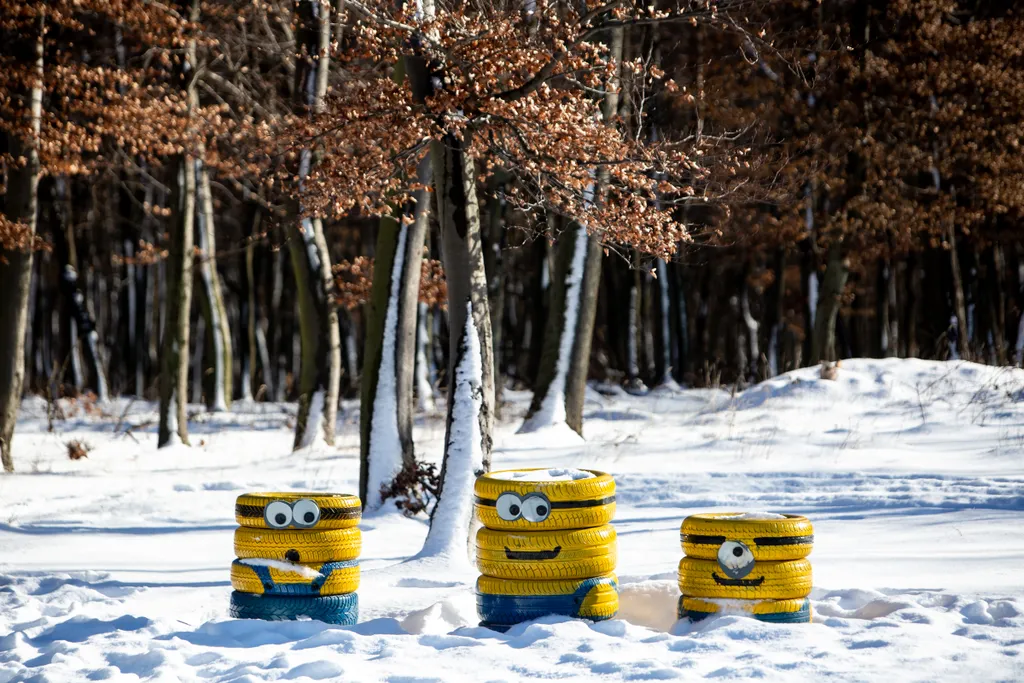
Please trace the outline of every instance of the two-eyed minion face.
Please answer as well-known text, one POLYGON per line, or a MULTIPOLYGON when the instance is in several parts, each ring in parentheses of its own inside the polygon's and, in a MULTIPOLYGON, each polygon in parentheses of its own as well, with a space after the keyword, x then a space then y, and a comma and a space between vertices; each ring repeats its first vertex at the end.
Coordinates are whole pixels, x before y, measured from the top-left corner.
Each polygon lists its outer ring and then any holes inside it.
POLYGON ((532 493, 522 496, 514 492, 509 491, 501 494, 497 499, 495 503, 496 512, 501 519, 507 522, 513 522, 521 518, 532 523, 540 523, 546 520, 551 513, 551 503, 543 493, 532 493))
POLYGON ((289 527, 304 529, 312 528, 320 521, 321 515, 320 507, 312 499, 300 499, 293 502, 278 500, 272 501, 265 506, 263 517, 268 527, 274 529, 283 529, 289 527))

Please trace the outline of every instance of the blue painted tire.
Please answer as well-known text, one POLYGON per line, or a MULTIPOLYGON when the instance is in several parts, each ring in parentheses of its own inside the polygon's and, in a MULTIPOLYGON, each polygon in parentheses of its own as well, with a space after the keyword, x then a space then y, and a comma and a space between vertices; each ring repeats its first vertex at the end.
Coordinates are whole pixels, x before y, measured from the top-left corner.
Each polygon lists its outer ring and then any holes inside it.
POLYGON ((355 625, 358 620, 358 594, 354 593, 318 597, 310 596, 301 596, 263 595, 233 591, 231 595, 230 614, 233 618, 272 620, 296 620, 302 616, 332 624, 343 625, 355 625))

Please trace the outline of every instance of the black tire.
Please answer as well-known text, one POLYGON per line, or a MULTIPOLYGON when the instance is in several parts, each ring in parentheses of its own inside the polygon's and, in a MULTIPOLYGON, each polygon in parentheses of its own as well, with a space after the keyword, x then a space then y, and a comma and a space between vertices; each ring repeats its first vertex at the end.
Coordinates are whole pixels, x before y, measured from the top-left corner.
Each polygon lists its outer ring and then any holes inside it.
POLYGON ((332 624, 343 625, 355 625, 358 620, 358 595, 354 593, 318 597, 308 596, 275 596, 245 593, 233 591, 231 595, 230 615, 235 618, 271 620, 295 620, 303 616, 332 624))

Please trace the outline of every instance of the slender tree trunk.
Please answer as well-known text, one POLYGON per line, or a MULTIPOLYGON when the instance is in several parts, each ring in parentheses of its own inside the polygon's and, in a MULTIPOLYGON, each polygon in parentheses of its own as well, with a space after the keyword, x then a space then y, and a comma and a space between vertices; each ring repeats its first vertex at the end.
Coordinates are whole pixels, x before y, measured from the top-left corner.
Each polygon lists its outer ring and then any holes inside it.
MULTIPOLYGON (((187 155, 180 155, 177 160, 177 180, 173 200, 174 214, 169 232, 170 241, 166 263, 167 277, 166 321, 164 327, 160 363, 160 419, 158 447, 170 445, 176 436, 184 444, 189 445, 186 413, 189 361, 189 323, 192 295, 193 241, 195 206, 195 189, 194 159, 187 155)), ((189 52, 194 55, 194 42, 190 42, 189 52)))
POLYGON ((1006 365, 1008 360, 1007 356, 1006 335, 1005 262, 1002 245, 996 243, 991 246, 987 254, 987 262, 989 294, 984 298, 988 299, 989 314, 995 361, 998 365, 1006 365))
POLYGON ((769 328, 767 340, 768 347, 766 356, 768 363, 768 376, 773 377, 787 370, 784 358, 785 296, 786 247, 779 247, 775 250, 773 268, 774 276, 768 297, 768 314, 769 328))
POLYGON ((206 328, 206 362, 210 379, 206 386, 206 406, 213 411, 225 411, 229 409, 233 393, 233 352, 230 326, 217 267, 213 204, 208 173, 200 157, 196 161, 197 202, 196 209, 196 231, 199 254, 200 305, 206 328))
POLYGON ((506 208, 505 185, 503 180, 499 180, 488 204, 488 223, 484 254, 485 267, 488 283, 488 291, 496 381, 496 417, 500 416, 502 380, 502 345, 505 302, 504 292, 505 288, 505 269, 503 259, 503 251, 505 239, 505 214, 506 208))
POLYGON ((746 329, 747 345, 749 355, 745 372, 747 381, 751 383, 756 382, 758 378, 758 370, 761 354, 759 346, 759 324, 752 314, 750 298, 749 273, 750 264, 748 259, 747 264, 741 272, 740 287, 740 307, 743 323, 746 329))
MULTIPOLYGON (((160 355, 160 391, 158 447, 168 446, 177 438, 184 444, 188 445, 187 417, 190 316, 192 297, 194 221, 196 213, 196 197, 197 191, 195 157, 188 151, 175 157, 172 167, 176 174, 172 204, 173 215, 169 231, 170 241, 166 263, 166 313, 160 355)), ((195 78, 197 61, 196 40, 192 38, 187 40, 179 72, 186 95, 190 118, 198 103, 195 78)), ((200 8, 199 0, 182 0, 180 10, 193 21, 198 21, 200 8)))
POLYGON ((538 238, 533 241, 531 250, 537 269, 536 275, 532 280, 530 292, 527 300, 529 308, 526 314, 520 346, 527 354, 522 366, 526 368, 526 373, 522 378, 533 390, 537 389, 544 344, 543 335, 546 329, 550 306, 550 287, 551 281, 548 260, 548 239, 538 238))
POLYGON ((921 289, 923 274, 920 261, 921 257, 917 254, 912 254, 908 257, 906 272, 906 287, 907 293, 905 311, 906 320, 904 332, 906 341, 905 348, 905 356, 909 358, 920 356, 918 340, 918 328, 923 297, 921 289))
MULTIPOLYGON (((360 496, 368 510, 377 510, 383 503, 382 490, 390 485, 401 471, 416 467, 412 434, 414 401, 417 318, 423 247, 429 221, 430 194, 424 189, 417 193, 414 205, 404 207, 398 220, 389 216, 381 219, 375 256, 372 295, 368 312, 361 398, 361 439, 360 496)), ((431 180, 429 158, 420 162, 418 182, 425 187, 431 180)))
MULTIPOLYGON (((333 447, 340 385, 340 336, 329 253, 320 220, 303 217, 301 206, 295 204, 290 222, 289 249, 298 292, 301 339, 301 355, 297 420, 294 445, 296 449, 310 446, 320 438, 333 447)), ((302 99, 301 104, 310 111, 319 110, 326 92, 329 63, 330 34, 329 5, 316 0, 300 0, 297 4, 299 27, 297 37, 302 53, 296 64, 296 96, 302 99)), ((301 150, 298 174, 300 190, 313 162, 310 150, 301 150)))
MULTIPOLYGON (((551 291, 551 310, 562 313, 549 316, 544 337, 544 345, 533 399, 526 420, 520 428, 520 432, 530 432, 567 421, 567 389, 573 352, 579 332, 581 293, 587 273, 585 269, 589 240, 584 226, 574 223, 561 232, 557 241, 555 266, 551 291)), ((573 429, 581 434, 581 426, 573 429)))
POLYGON ((969 340, 969 331, 963 281, 959 259, 955 228, 951 219, 947 224, 947 238, 948 242, 950 263, 952 275, 952 284, 954 307, 954 313, 956 326, 957 350, 959 357, 965 360, 973 360, 969 340))
POLYGON ((841 306, 841 300, 849 274, 849 265, 842 253, 842 242, 836 241, 830 246, 827 256, 827 265, 817 308, 811 356, 814 362, 825 360, 836 361, 836 323, 841 306))
MULTIPOLYGON (((0 299, 0 461, 7 472, 14 471, 13 448, 12 442, 20 403, 24 379, 24 347, 26 332, 27 312, 33 258, 30 250, 7 251, 0 248, 0 291, 5 293, 0 299)), ((15 54, 33 67, 34 82, 25 94, 29 104, 26 116, 30 138, 23 139, 14 134, 8 136, 8 150, 13 159, 24 159, 26 163, 9 166, 7 170, 7 186, 2 210, 9 221, 20 224, 33 236, 36 231, 40 169, 39 146, 41 118, 45 21, 45 11, 40 8, 36 33, 29 44, 17 45, 15 54)))

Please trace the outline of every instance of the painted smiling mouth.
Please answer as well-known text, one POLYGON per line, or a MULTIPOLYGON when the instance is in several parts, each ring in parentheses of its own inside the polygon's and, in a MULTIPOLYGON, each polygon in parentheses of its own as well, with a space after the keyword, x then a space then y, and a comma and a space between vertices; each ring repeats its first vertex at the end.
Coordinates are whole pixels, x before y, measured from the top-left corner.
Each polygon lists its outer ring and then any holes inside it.
POLYGON ((746 587, 756 587, 761 585, 766 577, 763 576, 756 579, 729 579, 720 577, 717 573, 712 572, 712 577, 716 583, 723 586, 746 587))
POLYGON ((537 561, 538 560, 549 560, 557 558, 561 550, 561 546, 557 546, 551 550, 533 551, 514 551, 505 546, 505 552, 507 559, 512 560, 537 561))

